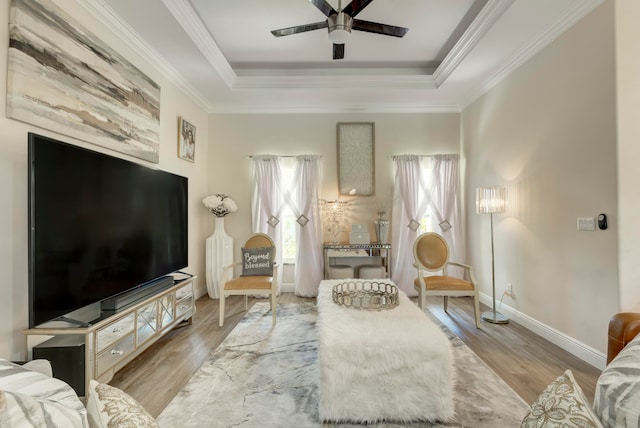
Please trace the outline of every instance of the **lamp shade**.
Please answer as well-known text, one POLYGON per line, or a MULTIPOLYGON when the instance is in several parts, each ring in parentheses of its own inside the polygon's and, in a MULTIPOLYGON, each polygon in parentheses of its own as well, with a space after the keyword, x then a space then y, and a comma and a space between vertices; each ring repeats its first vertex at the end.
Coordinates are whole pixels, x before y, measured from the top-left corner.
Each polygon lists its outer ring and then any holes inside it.
POLYGON ((476 210, 478 214, 495 213, 500 213, 505 211, 506 207, 506 189, 503 187, 479 187, 476 191, 476 210))

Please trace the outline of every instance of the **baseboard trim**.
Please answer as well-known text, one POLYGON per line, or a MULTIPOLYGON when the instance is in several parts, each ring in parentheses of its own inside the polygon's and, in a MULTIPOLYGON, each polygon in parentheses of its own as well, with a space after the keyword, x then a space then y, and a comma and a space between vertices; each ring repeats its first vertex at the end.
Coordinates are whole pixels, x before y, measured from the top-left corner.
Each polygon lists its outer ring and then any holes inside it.
POLYGON ((285 293, 286 292, 291 292, 291 293, 295 292, 295 283, 282 283, 280 284, 281 288, 281 292, 285 293))
MULTIPOLYGON (((584 361, 593 366, 601 370, 605 368, 606 364, 606 355, 599 351, 525 314, 503 303, 500 307, 499 311, 510 318, 513 322, 519 324, 584 361)), ((480 293, 480 299, 482 303, 492 307, 492 297, 484 293, 480 293)))

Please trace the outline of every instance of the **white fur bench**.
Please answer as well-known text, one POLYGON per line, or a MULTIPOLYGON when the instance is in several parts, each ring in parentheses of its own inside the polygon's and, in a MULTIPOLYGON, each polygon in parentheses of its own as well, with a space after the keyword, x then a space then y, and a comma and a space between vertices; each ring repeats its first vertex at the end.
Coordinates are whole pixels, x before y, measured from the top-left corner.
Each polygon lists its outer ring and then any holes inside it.
POLYGON ((350 280, 325 280, 320 283, 318 301, 319 321, 320 405, 319 409, 321 421, 347 421, 371 423, 384 420, 397 422, 451 420, 454 414, 453 399, 453 387, 454 369, 450 342, 445 335, 403 292, 399 290, 399 304, 396 308, 377 311, 360 310, 336 305, 332 299, 332 290, 335 285, 350 280))

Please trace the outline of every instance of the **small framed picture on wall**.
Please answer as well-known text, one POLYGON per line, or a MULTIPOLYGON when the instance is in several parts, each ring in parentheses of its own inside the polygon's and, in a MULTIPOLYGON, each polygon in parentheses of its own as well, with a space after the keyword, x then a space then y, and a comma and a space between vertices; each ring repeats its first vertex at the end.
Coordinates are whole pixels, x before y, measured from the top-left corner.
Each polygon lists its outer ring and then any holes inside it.
POLYGON ((178 157, 191 162, 195 162, 196 129, 195 126, 181 117, 179 117, 178 124, 178 157))

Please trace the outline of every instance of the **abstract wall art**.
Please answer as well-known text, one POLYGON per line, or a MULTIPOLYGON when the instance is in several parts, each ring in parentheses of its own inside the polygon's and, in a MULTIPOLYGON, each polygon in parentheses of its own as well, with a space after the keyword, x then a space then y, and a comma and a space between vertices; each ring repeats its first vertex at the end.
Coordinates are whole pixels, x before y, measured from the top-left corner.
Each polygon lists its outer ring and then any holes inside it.
POLYGON ((340 195, 359 196, 373 196, 375 192, 375 173, 374 150, 375 123, 371 122, 355 122, 351 123, 337 123, 337 130, 338 187, 340 195))
POLYGON ((159 162, 160 88, 156 83, 49 0, 12 0, 10 12, 7 82, 7 117, 31 124, 155 163, 159 162))

